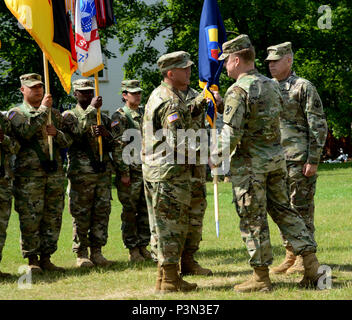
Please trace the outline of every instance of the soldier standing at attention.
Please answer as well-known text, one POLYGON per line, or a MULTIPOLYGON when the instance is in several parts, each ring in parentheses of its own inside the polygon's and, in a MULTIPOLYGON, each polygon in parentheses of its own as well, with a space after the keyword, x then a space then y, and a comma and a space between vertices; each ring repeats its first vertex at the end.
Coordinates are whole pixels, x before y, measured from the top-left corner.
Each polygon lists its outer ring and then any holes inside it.
MULTIPOLYGON (((182 92, 187 90, 190 83, 191 67, 190 55, 182 50, 161 56, 158 61, 158 65, 164 79, 159 87, 153 91, 146 106, 143 122, 142 147, 143 177, 145 181, 145 192, 151 229, 155 228, 158 258, 158 272, 156 286, 156 292, 164 293, 179 291, 188 291, 196 289, 197 285, 188 283, 181 278, 178 272, 178 266, 184 247, 190 223, 189 208, 191 201, 191 166, 186 163, 178 161, 178 157, 187 159, 189 147, 187 143, 182 147, 185 141, 184 137, 178 136, 182 128, 186 130, 192 128, 192 116, 197 116, 204 110, 193 108, 191 112, 187 105, 182 92)), ((204 95, 200 94, 195 100, 195 104, 204 100, 204 95)))
POLYGON ((54 265, 50 260, 51 255, 56 251, 61 227, 65 193, 64 186, 65 178, 59 149, 68 147, 69 141, 63 132, 63 120, 59 111, 52 108, 52 97, 49 93, 44 96, 43 82, 40 75, 33 73, 20 76, 22 94, 24 99, 23 104, 11 109, 8 117, 11 122, 13 132, 21 147, 16 158, 14 172, 15 176, 14 185, 15 209, 19 214, 22 254, 24 258, 28 258, 28 262, 32 272, 39 273, 43 270, 52 271, 63 271, 63 269, 54 265), (49 155, 48 136, 53 136, 53 161, 51 161, 49 155), (51 108, 52 124, 47 126, 49 112, 51 108), (40 261, 37 260, 40 255, 40 261))
MULTIPOLYGON (((16 154, 19 150, 20 146, 16 139, 14 139, 11 128, 11 124, 7 117, 0 111, 0 263, 2 259, 2 251, 5 243, 6 237, 6 232, 11 212, 12 197, 12 193, 13 173, 10 168, 10 156, 16 154)), ((11 276, 7 273, 0 272, 0 279, 2 279, 11 276)))
POLYGON ((316 243, 307 229, 303 220, 294 209, 290 208, 286 180, 287 173, 283 149, 280 143, 279 115, 282 110, 283 103, 278 84, 272 80, 260 74, 254 67, 255 51, 247 35, 241 35, 223 44, 223 53, 218 60, 224 60, 228 76, 237 81, 227 90, 224 103, 224 124, 222 136, 230 138, 221 142, 230 149, 231 159, 230 167, 232 178, 234 201, 240 220, 240 231, 250 256, 249 264, 254 268, 253 276, 247 281, 234 287, 236 292, 268 291, 272 289, 268 267, 273 261, 267 217, 267 211, 291 244, 296 255, 302 255, 305 268, 304 277, 300 283, 302 287, 315 286, 319 278, 318 269, 320 265, 316 257, 316 243))
POLYGON ((76 107, 63 113, 65 131, 73 141, 68 150, 68 165, 67 176, 69 180, 68 186, 69 200, 69 210, 73 218, 73 252, 77 254, 77 267, 109 266, 113 262, 108 260, 102 255, 101 248, 107 243, 109 218, 111 210, 111 178, 112 164, 109 154, 111 150, 113 141, 110 131, 111 121, 105 114, 101 113, 102 124, 97 126, 97 111, 102 105, 102 96, 94 97, 94 86, 93 81, 86 79, 80 79, 73 82, 74 95, 77 100, 76 107), (103 162, 100 161, 98 139, 99 135, 103 137, 103 162), (90 258, 88 258, 88 248, 90 248, 90 258))
MULTIPOLYGON (((191 170, 191 202, 189 210, 189 215, 190 223, 184 247, 181 258, 180 269, 182 275, 200 275, 209 276, 213 275, 212 271, 207 268, 203 268, 194 258, 195 253, 199 250, 199 246, 202 239, 203 221, 207 205, 206 194, 206 164, 200 164, 200 152, 201 144, 197 148, 198 155, 196 157, 197 163, 190 166, 191 170)), ((206 130, 205 121, 207 106, 207 101, 203 99, 201 106, 197 106, 203 110, 198 116, 192 117, 192 128, 197 133, 200 129, 206 130)), ((186 91, 180 92, 187 106, 192 110, 194 104, 199 93, 194 89, 190 87, 187 87, 186 91)))
MULTIPOLYGON (((280 117, 281 143, 284 149, 288 174, 288 184, 291 204, 303 219, 310 234, 314 239, 314 198, 316 187, 318 163, 320 159, 327 135, 327 125, 321 100, 315 87, 307 80, 299 77, 292 71, 293 55, 290 41, 267 48, 268 56, 265 60, 269 62, 269 67, 271 74, 279 83, 284 102, 284 107, 280 117)), ((304 273, 303 258, 301 255, 295 256, 292 245, 283 237, 286 254, 285 260, 278 266, 271 269, 271 272, 277 274, 284 273, 288 274, 297 273, 304 273)))
MULTIPOLYGON (((142 123, 144 112, 144 108, 140 105, 142 91, 139 80, 126 80, 121 82, 121 88, 123 99, 125 106, 117 110, 112 116, 111 130, 114 137, 116 146, 114 147, 113 154, 114 163, 116 168, 116 184, 118 197, 122 205, 121 222, 122 238, 125 246, 129 251, 129 261, 134 262, 141 262, 151 258, 151 253, 145 248, 149 245, 150 239, 150 233, 147 207, 144 192, 144 187, 142 171, 142 167, 139 154, 133 156, 137 156, 139 163, 126 164, 122 157, 123 148, 130 142, 123 141, 122 136, 125 130, 130 129, 134 129, 141 133, 142 129, 142 123)), ((140 138, 138 142, 141 143, 140 138)))

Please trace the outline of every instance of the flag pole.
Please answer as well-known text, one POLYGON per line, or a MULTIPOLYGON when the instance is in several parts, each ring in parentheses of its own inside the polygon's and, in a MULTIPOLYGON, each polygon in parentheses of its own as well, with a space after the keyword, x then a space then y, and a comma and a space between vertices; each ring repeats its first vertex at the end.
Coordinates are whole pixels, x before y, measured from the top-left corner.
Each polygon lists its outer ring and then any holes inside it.
MULTIPOLYGON (((216 168, 215 168, 213 180, 214 190, 214 210, 215 216, 216 232, 218 239, 219 237, 219 210, 218 191, 218 176, 216 173, 216 168)), ((216 123, 215 121, 214 126, 212 132, 212 139, 213 143, 216 143, 217 136, 216 133, 216 123)), ((215 117, 214 120, 216 119, 215 117)))
MULTIPOLYGON (((45 90, 45 94, 50 94, 50 87, 49 76, 48 61, 44 52, 43 51, 43 56, 44 74, 45 90)), ((53 137, 49 135, 48 136, 48 140, 49 150, 50 160, 53 161, 53 137)), ((50 125, 52 124, 51 114, 52 114, 51 108, 49 108, 49 114, 47 124, 50 125)))
MULTIPOLYGON (((99 136, 98 138, 99 150, 100 162, 104 161, 103 160, 103 149, 102 140, 102 136, 99 136)), ((99 84, 98 75, 97 71, 94 75, 95 83, 95 90, 96 96, 99 96, 99 84)), ((97 125, 101 125, 101 109, 100 107, 97 111, 97 125)))

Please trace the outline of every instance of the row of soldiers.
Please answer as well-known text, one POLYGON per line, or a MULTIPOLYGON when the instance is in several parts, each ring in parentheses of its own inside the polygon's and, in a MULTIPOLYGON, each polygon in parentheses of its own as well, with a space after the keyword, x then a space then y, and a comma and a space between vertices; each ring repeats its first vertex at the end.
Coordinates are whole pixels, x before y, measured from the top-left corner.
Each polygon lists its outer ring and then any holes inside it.
MULTIPOLYGON (((3 131, 7 141, 14 145, 3 154, 16 153, 14 188, 15 208, 20 218, 22 254, 27 257, 32 270, 62 270, 49 260, 57 248, 64 200, 64 177, 59 149, 68 147, 69 210, 73 218, 74 232, 73 250, 77 255, 77 266, 108 265, 112 263, 102 256, 101 248, 106 244, 111 198, 111 172, 116 168, 116 182, 119 199, 123 206, 121 218, 124 244, 130 250, 130 259, 136 261, 153 258, 158 262, 156 292, 185 291, 194 290, 198 286, 184 281, 181 275, 193 274, 212 275, 212 270, 201 267, 194 259, 202 237, 202 224, 207 203, 205 181, 206 169, 204 164, 182 164, 163 161, 169 157, 164 151, 157 153, 162 142, 147 135, 146 123, 153 123, 153 134, 160 129, 169 129, 174 140, 172 153, 178 153, 177 129, 200 129, 205 127, 205 117, 208 100, 189 86, 192 62, 188 53, 180 51, 161 56, 157 63, 163 77, 161 85, 153 91, 144 110, 140 107, 141 89, 137 80, 123 81, 122 96, 126 105, 113 114, 111 120, 103 114, 102 125, 97 126, 96 117, 97 111, 102 105, 102 97, 95 97, 92 81, 82 79, 72 83, 77 103, 77 107, 62 114, 52 109, 52 125, 47 125, 48 112, 52 105, 51 95, 43 96, 43 85, 39 75, 33 74, 21 76, 21 90, 24 96, 24 104, 9 111, 3 131), (126 164, 122 156, 127 143, 121 138, 126 128, 142 130, 142 164, 126 164), (56 165, 49 161, 47 135, 53 136, 56 165), (96 138, 100 136, 103 141, 103 162, 99 161, 99 146, 96 138), (151 254, 145 249, 151 240, 151 254), (108 157, 111 151, 114 161, 108 157)), ((303 287, 317 283, 319 264, 315 256, 314 225, 313 221, 316 172, 319 159, 326 137, 327 127, 320 99, 313 85, 307 80, 297 77, 291 70, 293 55, 290 42, 269 47, 267 59, 274 81, 259 74, 254 66, 255 52, 247 35, 241 35, 223 45, 223 53, 220 58, 224 60, 228 75, 238 81, 228 89, 223 102, 218 92, 213 92, 220 110, 224 110, 224 132, 230 139, 231 161, 231 177, 236 208, 240 218, 240 229, 250 255, 250 264, 254 269, 253 278, 234 289, 241 292, 271 289, 268 266, 273 263, 266 214, 270 214, 281 230, 287 254, 283 263, 270 271, 277 273, 304 272, 303 287)), ((4 241, 10 209, 11 192, 8 192, 6 213, 2 219, 5 229, 0 231, 4 241)), ((208 163, 214 168, 221 163, 208 163)), ((7 175, 8 186, 10 191, 10 179, 7 175)))

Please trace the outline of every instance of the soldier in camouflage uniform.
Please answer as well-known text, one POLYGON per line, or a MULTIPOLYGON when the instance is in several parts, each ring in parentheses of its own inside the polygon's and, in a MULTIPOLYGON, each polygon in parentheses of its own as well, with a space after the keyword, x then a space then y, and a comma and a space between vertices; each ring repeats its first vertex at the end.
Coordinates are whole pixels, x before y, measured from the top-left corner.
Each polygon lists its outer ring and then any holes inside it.
POLYGON ((201 104, 204 99, 204 95, 199 95, 194 101, 191 112, 184 99, 190 80, 191 66, 190 55, 182 50, 164 55, 158 59, 158 66, 164 78, 160 86, 153 91, 146 106, 143 122, 143 138, 142 149, 143 175, 145 182, 145 192, 148 209, 149 219, 151 228, 155 227, 158 257, 158 273, 156 285, 156 292, 188 291, 196 289, 197 285, 185 282, 178 273, 178 267, 190 224, 189 207, 191 203, 191 167, 187 164, 177 163, 176 155, 188 157, 189 147, 186 143, 183 151, 179 146, 183 144, 185 139, 178 135, 178 129, 186 130, 192 128, 192 116, 197 116, 202 112, 201 108, 193 107, 201 104), (165 134, 163 139, 159 134, 165 134))
POLYGON ((102 255, 101 248, 107 243, 109 218, 111 210, 111 179, 112 165, 109 153, 112 149, 113 139, 110 131, 111 121, 105 114, 101 114, 101 125, 97 126, 97 111, 102 105, 102 96, 94 97, 94 85, 92 80, 80 79, 73 82, 74 95, 78 102, 75 108, 64 112, 64 131, 70 136, 73 141, 68 150, 68 165, 67 176, 69 181, 68 185, 69 201, 69 210, 73 218, 73 252, 77 254, 77 267, 107 266, 113 264, 102 255), (100 162, 98 139, 101 135, 103 143, 103 158, 100 162), (90 258, 88 258, 88 248, 90 248, 90 258))
POLYGON ((236 292, 268 291, 272 289, 268 267, 273 261, 267 218, 267 211, 288 241, 292 244, 294 252, 303 256, 305 268, 305 275, 301 282, 302 286, 316 285, 319 278, 318 270, 319 263, 315 255, 316 244, 304 223, 295 210, 290 208, 286 182, 286 166, 283 149, 280 143, 279 115, 282 110, 283 103, 278 84, 272 80, 261 75, 254 67, 255 52, 247 35, 241 35, 223 44, 223 53, 219 59, 224 60, 228 76, 237 80, 226 92, 224 111, 224 124, 222 135, 230 139, 219 141, 230 148, 231 164, 230 168, 232 177, 234 201, 240 220, 240 230, 250 256, 249 264, 254 268, 253 276, 247 281, 234 287, 236 292))
MULTIPOLYGON (((274 78, 279 81, 281 91, 284 101, 284 108, 280 118, 281 142, 284 148, 285 155, 288 174, 288 182, 291 204, 297 211, 304 220, 307 228, 313 238, 315 229, 314 224, 314 197, 316 186, 317 175, 316 173, 319 161, 325 142, 327 135, 327 125, 323 109, 322 103, 315 87, 307 80, 299 77, 292 71, 293 55, 290 41, 267 48, 268 56, 266 59, 269 63, 270 72, 274 78)), ((277 267, 271 269, 271 272, 276 274, 283 273, 289 274, 296 273, 304 273, 303 259, 300 255, 296 257, 293 252, 292 245, 283 237, 286 250, 286 256, 284 261, 277 267)))
POLYGON ((11 122, 13 132, 21 147, 16 158, 14 172, 15 176, 14 185, 15 209, 18 213, 20 222, 22 255, 28 259, 32 272, 39 272, 43 270, 54 271, 62 271, 63 269, 56 266, 50 261, 50 257, 56 250, 61 227, 65 193, 64 186, 65 179, 62 160, 60 154, 60 148, 67 148, 69 140, 62 131, 63 125, 63 120, 59 111, 52 108, 52 97, 48 94, 44 96, 43 83, 39 74, 27 74, 21 76, 21 91, 24 97, 23 104, 11 109, 8 117, 11 122), (53 136, 53 161, 49 158, 48 136, 53 136), (52 125, 47 125, 50 109, 51 110, 52 125), (37 260, 40 255, 40 262, 37 260))
MULTIPOLYGON (((204 275, 209 276, 213 275, 212 271, 209 269, 201 267, 194 259, 194 255, 199 249, 200 242, 202 239, 202 233, 204 216, 207 205, 206 194, 206 164, 200 164, 200 154, 196 158, 197 164, 191 164, 191 202, 189 210, 189 217, 190 221, 189 228, 183 250, 181 259, 180 268, 182 275, 204 275)), ((205 129, 205 119, 207 106, 207 102, 205 99, 201 105, 197 107, 203 111, 198 116, 192 117, 192 127, 196 132, 201 129, 205 129)), ((187 106, 191 109, 195 100, 199 94, 196 90, 188 87, 187 91, 181 93, 187 106)), ((198 146, 197 152, 200 152, 200 146, 198 146)))
MULTIPOLYGON (((15 154, 19 151, 20 146, 16 139, 14 139, 11 128, 11 124, 7 117, 0 111, 0 263, 2 259, 2 251, 5 243, 6 237, 6 232, 11 212, 12 196, 12 191, 13 173, 10 167, 10 157, 15 154)), ((0 279, 5 278, 11 275, 0 271, 0 279)))
POLYGON ((113 157, 116 170, 116 184, 118 197, 123 207, 121 215, 121 223, 122 236, 125 247, 129 249, 129 260, 132 262, 140 262, 146 259, 151 259, 151 253, 145 248, 149 245, 150 239, 150 235, 148 213, 144 193, 144 187, 142 171, 139 152, 137 156, 137 163, 126 164, 121 156, 124 148, 129 142, 122 140, 122 136, 125 130, 130 129, 134 129, 141 133, 144 108, 140 106, 142 89, 139 87, 140 83, 138 80, 126 80, 121 83, 121 89, 125 106, 117 110, 112 116, 111 130, 115 140, 116 145, 113 151, 113 157))

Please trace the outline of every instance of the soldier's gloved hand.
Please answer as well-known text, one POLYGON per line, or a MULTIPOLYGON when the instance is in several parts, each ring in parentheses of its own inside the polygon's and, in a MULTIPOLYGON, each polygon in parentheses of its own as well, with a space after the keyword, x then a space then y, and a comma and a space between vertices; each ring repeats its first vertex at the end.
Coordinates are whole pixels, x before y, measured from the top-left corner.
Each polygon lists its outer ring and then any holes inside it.
POLYGON ((53 103, 52 99, 52 95, 50 94, 45 94, 41 104, 49 108, 51 108, 53 103))
POLYGON ((50 136, 55 136, 57 135, 57 131, 54 125, 47 125, 46 128, 47 134, 50 136))
POLYGON ((314 164, 312 164, 306 163, 305 165, 304 163, 303 169, 303 173, 306 177, 310 177, 315 175, 316 174, 318 165, 314 164))
POLYGON ((100 96, 96 96, 98 97, 94 97, 91 102, 91 106, 92 106, 97 109, 99 109, 102 105, 102 97, 100 96))
POLYGON ((0 143, 2 143, 4 139, 4 131, 3 133, 2 129, 0 129, 0 143))
POLYGON ((92 128, 93 134, 98 137, 99 136, 105 137, 109 136, 109 133, 106 128, 102 125, 93 125, 92 128))
POLYGON ((129 187, 131 184, 130 177, 128 176, 123 176, 121 177, 121 181, 125 186, 129 187))

